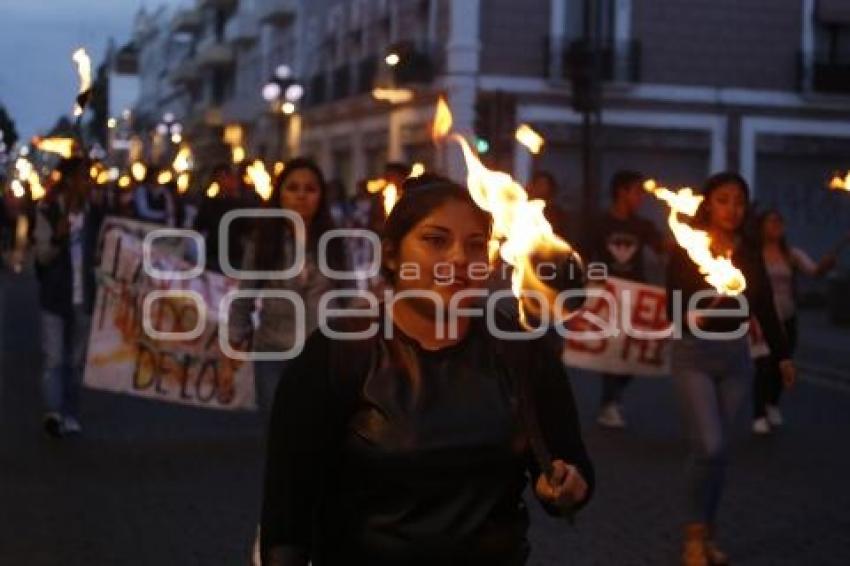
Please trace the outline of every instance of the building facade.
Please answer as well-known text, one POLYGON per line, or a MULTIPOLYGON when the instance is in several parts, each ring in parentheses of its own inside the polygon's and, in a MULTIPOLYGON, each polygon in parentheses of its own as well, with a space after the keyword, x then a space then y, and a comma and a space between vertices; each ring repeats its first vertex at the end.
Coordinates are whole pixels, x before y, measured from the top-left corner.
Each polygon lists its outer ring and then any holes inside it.
MULTIPOLYGON (((550 170, 559 181, 561 202, 569 209, 580 210, 582 193, 580 92, 574 89, 585 29, 584 0, 198 0, 193 7, 138 27, 141 94, 137 112, 154 117, 168 108, 187 124, 192 145, 207 159, 224 159, 228 144, 240 143, 253 155, 272 161, 300 154, 315 157, 329 177, 341 180, 350 192, 360 180, 378 175, 388 160, 418 161, 462 179, 463 167, 457 150, 431 141, 430 126, 439 94, 446 94, 454 115, 455 131, 484 139, 491 147, 485 159, 525 181, 535 169, 550 170), (534 157, 513 141, 513 132, 520 123, 528 123, 547 138, 543 154, 534 157), (284 93, 294 83, 303 90, 303 97, 283 113, 284 93), (401 102, 375 99, 375 89, 402 91, 407 99, 401 102), (265 84, 277 82, 277 96, 263 98, 265 84)), ((815 249, 835 223, 848 222, 846 198, 823 190, 830 172, 850 166, 850 10, 844 0, 599 0, 593 27, 599 46, 601 125, 597 130, 599 198, 605 200, 604 182, 618 168, 638 169, 670 185, 698 185, 710 172, 737 169, 750 181, 755 199, 785 210, 793 225, 816 224, 808 233, 815 249)))

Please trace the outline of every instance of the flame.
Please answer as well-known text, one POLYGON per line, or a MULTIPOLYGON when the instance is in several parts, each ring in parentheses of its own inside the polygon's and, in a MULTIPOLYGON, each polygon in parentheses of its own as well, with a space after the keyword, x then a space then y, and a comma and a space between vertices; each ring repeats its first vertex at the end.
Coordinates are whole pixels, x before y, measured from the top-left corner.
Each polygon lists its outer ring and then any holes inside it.
POLYGON ((102 170, 97 176, 96 180, 97 184, 102 185, 107 184, 110 180, 110 172, 107 170, 102 170))
POLYGON ((695 195, 691 188, 683 188, 676 192, 663 187, 658 187, 654 180, 649 180, 644 183, 644 189, 666 203, 670 208, 668 224, 678 244, 685 250, 704 276, 706 281, 721 295, 731 296, 738 295, 746 289, 746 280, 742 272, 732 264, 730 258, 715 256, 711 250, 711 238, 707 232, 696 229, 678 219, 679 213, 692 218, 695 215, 703 199, 702 195, 695 195))
POLYGON ((411 171, 408 178, 417 178, 422 176, 425 172, 425 166, 421 163, 418 162, 413 164, 411 171))
POLYGON ((374 194, 382 191, 389 184, 385 179, 381 178, 367 181, 366 187, 368 192, 374 194))
POLYGON ((242 146, 238 145, 232 147, 232 162, 235 164, 240 164, 245 160, 246 156, 245 150, 242 146))
POLYGON ((214 198, 218 195, 220 191, 220 187, 218 182, 213 182, 208 188, 205 195, 209 198, 214 198))
POLYGON ((544 138, 527 124, 521 124, 517 129, 515 133, 516 140, 527 148, 528 148, 531 153, 536 155, 540 152, 545 142, 544 138))
POLYGON ((432 127, 432 137, 435 142, 447 136, 451 130, 453 125, 453 119, 451 111, 444 97, 440 96, 437 105, 434 119, 432 127))
POLYGON ((250 178, 254 186, 257 193, 262 199, 267 201, 271 198, 272 190, 272 184, 270 176, 261 160, 256 160, 246 168, 246 173, 250 178))
POLYGON ((414 97, 414 94, 412 90, 403 88, 383 88, 377 87, 372 90, 372 95, 375 100, 384 101, 394 104, 399 104, 411 101, 414 97))
POLYGON ((399 199, 398 189, 395 184, 391 183, 386 186, 383 192, 383 203, 385 214, 385 216, 388 216, 399 199))
POLYGON ((80 83, 78 100, 74 110, 74 116, 80 117, 84 111, 82 101, 87 95, 91 89, 91 61, 85 49, 81 48, 73 53, 72 58, 77 66, 80 83))
POLYGON ((118 186, 123 189, 129 188, 131 184, 131 179, 128 175, 123 175, 119 178, 118 182, 118 186))
POLYGON ((11 187, 13 195, 17 198, 21 198, 25 196, 26 191, 22 183, 18 179, 14 179, 11 183, 11 187))
MULTIPOLYGON (((526 191, 508 174, 486 168, 475 155, 466 140, 456 134, 454 138, 461 146, 468 171, 467 176, 467 187, 473 199, 480 208, 489 212, 493 218, 493 240, 490 245, 491 259, 495 259, 495 253, 499 253, 504 261, 513 266, 512 291, 519 300, 520 322, 525 326, 528 314, 540 314, 540 305, 523 301, 524 291, 535 291, 542 295, 551 309, 556 303, 558 292, 549 286, 537 276, 532 257, 570 256, 578 259, 571 245, 556 235, 544 215, 545 202, 537 199, 529 200, 526 191)), ((556 319, 568 319, 569 312, 552 312, 556 319)))
POLYGON ((844 178, 840 174, 836 174, 831 180, 829 184, 829 188, 835 190, 839 190, 850 191, 850 172, 848 172, 844 178))
POLYGON ((33 139, 33 144, 38 150, 57 154, 64 158, 69 158, 73 156, 75 144, 75 140, 72 138, 59 138, 55 137, 47 138, 41 138, 37 137, 33 139))
POLYGON ((276 162, 274 165, 273 171, 275 176, 278 176, 283 173, 283 172, 285 168, 285 164, 282 162, 276 162))
POLYGON ((33 171, 30 175, 27 180, 29 185, 31 197, 35 201, 42 199, 46 194, 46 190, 43 186, 37 174, 33 171))
POLYGON ((183 172, 178 175, 177 180, 177 185, 178 193, 182 194, 188 190, 190 182, 190 177, 189 173, 183 172))
POLYGON ((147 168, 143 163, 139 162, 134 162, 131 166, 130 170, 133 178, 138 182, 143 181, 145 177, 147 172, 147 168))
POLYGON ((180 146, 180 148, 172 163, 172 167, 176 173, 182 173, 191 169, 192 167, 192 153, 190 147, 186 145, 180 146))
POLYGON ((91 179, 96 181, 100 173, 100 168, 97 164, 90 166, 89 174, 91 179))

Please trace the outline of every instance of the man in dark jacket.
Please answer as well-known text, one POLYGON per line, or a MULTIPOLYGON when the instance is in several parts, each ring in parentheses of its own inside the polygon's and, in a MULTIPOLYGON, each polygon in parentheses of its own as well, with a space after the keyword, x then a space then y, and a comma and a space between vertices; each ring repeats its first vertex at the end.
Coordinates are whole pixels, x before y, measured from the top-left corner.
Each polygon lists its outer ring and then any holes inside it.
POLYGON ((86 361, 86 351, 96 287, 94 273, 96 245, 102 214, 88 202, 89 183, 85 161, 79 157, 62 160, 58 168, 63 178, 38 205, 34 235, 37 274, 40 282, 40 297, 42 316, 42 341, 45 363, 43 382, 43 392, 46 408, 44 426, 47 433, 54 437, 80 432, 79 411, 79 393, 86 361))

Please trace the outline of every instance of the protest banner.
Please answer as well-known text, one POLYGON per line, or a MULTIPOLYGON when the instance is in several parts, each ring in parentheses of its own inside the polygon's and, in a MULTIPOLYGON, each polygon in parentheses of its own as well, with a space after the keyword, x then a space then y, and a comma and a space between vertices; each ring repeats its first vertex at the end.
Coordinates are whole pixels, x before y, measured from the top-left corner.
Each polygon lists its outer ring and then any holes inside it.
MULTIPOLYGON (((569 366, 604 373, 653 377, 668 375, 670 367, 669 355, 673 337, 667 315, 667 294, 665 288, 609 276, 604 283, 596 288, 600 292, 588 298, 581 313, 570 320, 566 325, 571 335, 564 341, 563 362, 569 366)), ((758 323, 752 318, 749 331, 750 351, 753 358, 764 356, 769 352, 758 323)))
POLYGON ((98 285, 92 321, 84 383, 87 387, 199 407, 226 410, 251 409, 256 406, 252 364, 228 358, 221 353, 218 342, 219 302, 224 295, 238 286, 237 282, 216 273, 205 271, 187 279, 179 279, 168 275, 190 270, 192 266, 184 257, 189 238, 160 237, 150 248, 149 264, 161 273, 144 268, 143 244, 146 234, 163 227, 109 216, 104 223, 99 241, 100 263, 97 273, 98 285))

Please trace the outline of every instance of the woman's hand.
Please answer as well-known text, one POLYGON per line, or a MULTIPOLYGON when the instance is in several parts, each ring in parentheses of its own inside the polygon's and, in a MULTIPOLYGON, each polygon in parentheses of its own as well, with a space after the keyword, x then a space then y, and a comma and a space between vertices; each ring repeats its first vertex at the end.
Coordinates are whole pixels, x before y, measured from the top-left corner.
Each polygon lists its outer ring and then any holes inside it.
POLYGON ((797 370, 794 362, 790 359, 786 359, 779 362, 779 368, 783 384, 785 388, 792 388, 796 382, 797 376, 797 370))
POLYGON ((546 502, 559 507, 567 507, 579 503, 586 497, 588 487, 586 482, 576 467, 568 464, 561 459, 552 461, 552 471, 550 475, 542 474, 538 478, 535 489, 537 497, 546 502))

